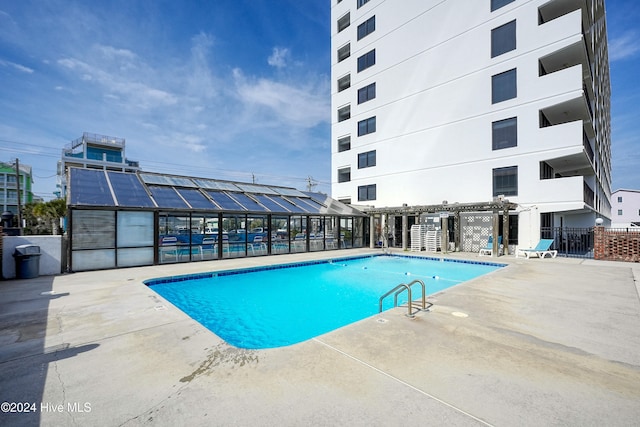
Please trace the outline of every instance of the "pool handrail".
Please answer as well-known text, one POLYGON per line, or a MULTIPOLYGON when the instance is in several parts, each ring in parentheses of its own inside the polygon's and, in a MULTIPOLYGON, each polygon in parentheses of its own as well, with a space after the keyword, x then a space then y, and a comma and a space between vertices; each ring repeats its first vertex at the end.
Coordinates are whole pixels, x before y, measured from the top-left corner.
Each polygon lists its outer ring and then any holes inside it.
POLYGON ((401 283, 383 295, 379 300, 379 313, 382 313, 382 308, 383 300, 392 293, 396 292, 394 299, 394 307, 397 307, 397 295, 404 289, 406 289, 408 293, 408 310, 407 317, 415 317, 412 313, 412 304, 411 291, 410 287, 406 284, 401 283))
POLYGON ((408 293, 408 312, 407 316, 411 318, 415 317, 413 313, 412 306, 412 297, 411 286, 417 283, 421 284, 422 292, 421 304, 422 306, 422 311, 429 311, 426 307, 426 286, 422 280, 417 279, 407 284, 401 283, 392 289, 382 296, 379 300, 379 313, 383 312, 382 311, 382 305, 384 298, 395 292, 394 297, 394 307, 398 307, 397 306, 398 295, 402 293, 406 289, 408 293))

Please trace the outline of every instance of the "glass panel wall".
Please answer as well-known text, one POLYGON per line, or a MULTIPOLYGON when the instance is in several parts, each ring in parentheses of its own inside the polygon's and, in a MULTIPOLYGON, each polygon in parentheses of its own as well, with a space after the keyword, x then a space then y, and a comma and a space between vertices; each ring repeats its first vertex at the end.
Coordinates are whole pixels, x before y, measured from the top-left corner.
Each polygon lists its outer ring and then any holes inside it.
POLYGON ((365 226, 367 223, 363 217, 355 217, 354 219, 355 225, 354 230, 354 234, 353 247, 357 248, 361 248, 365 246, 365 226))
POLYGON ((324 231, 325 217, 313 216, 309 218, 310 228, 309 243, 310 243, 309 247, 310 251, 321 251, 325 249, 325 244, 324 242, 325 238, 324 231))
POLYGON ((154 217, 153 212, 135 211, 119 211, 116 216, 117 228, 117 263, 119 267, 130 266, 152 265, 154 260, 154 252, 153 248, 154 240, 154 217))
POLYGON ((266 215, 251 215, 247 217, 247 250, 249 256, 266 255, 268 254, 268 243, 269 223, 266 215))
POLYGON ((185 258, 188 255, 191 261, 195 261, 209 259, 217 259, 217 253, 214 248, 217 236, 217 232, 218 214, 192 214, 191 218, 190 235, 190 251, 184 254, 185 258))
POLYGON ((188 262, 191 258, 190 244, 191 236, 191 221, 188 213, 178 213, 160 212, 158 219, 159 224, 158 233, 158 258, 160 263, 188 262))
POLYGON ((270 230, 271 236, 271 254, 278 254, 289 253, 289 246, 290 248, 289 239, 290 234, 289 231, 289 218, 286 216, 271 216, 271 226, 270 230))
POLYGON ((339 240, 339 236, 338 217, 332 216, 333 217, 328 217, 325 223, 326 228, 325 233, 325 241, 326 249, 331 250, 338 249, 339 240))
POLYGON ((307 248, 306 243, 307 243, 306 226, 306 216, 292 216, 290 219, 291 252, 306 252, 307 248))
POLYGON ((187 262, 223 258, 232 258, 321 251, 366 246, 368 218, 296 214, 224 214, 216 212, 147 211, 93 210, 71 209, 71 230, 72 269, 78 271, 133 266, 187 262))
POLYGON ((116 242, 115 211, 95 210, 72 210, 71 214, 72 254, 72 267, 74 271, 78 271, 115 268, 116 266, 115 250, 116 242))
POLYGON ((340 249, 353 248, 353 217, 340 217, 340 249))
POLYGON ((222 242, 223 248, 223 258, 245 257, 247 253, 246 242, 246 215, 239 215, 225 214, 223 217, 223 238, 222 242))

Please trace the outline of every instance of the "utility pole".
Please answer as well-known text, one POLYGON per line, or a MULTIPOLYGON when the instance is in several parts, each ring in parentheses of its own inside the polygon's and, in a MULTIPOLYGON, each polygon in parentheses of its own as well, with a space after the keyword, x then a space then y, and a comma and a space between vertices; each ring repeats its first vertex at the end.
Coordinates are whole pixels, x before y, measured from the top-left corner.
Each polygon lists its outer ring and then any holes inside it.
POLYGON ((17 201, 17 219, 18 223, 19 235, 22 235, 22 220, 21 209, 22 209, 21 205, 20 182, 19 164, 19 160, 17 157, 15 162, 16 178, 17 201))
POLYGON ((313 182, 313 178, 310 176, 308 176, 307 181, 307 191, 309 192, 313 191, 313 186, 314 188, 317 184, 313 182))

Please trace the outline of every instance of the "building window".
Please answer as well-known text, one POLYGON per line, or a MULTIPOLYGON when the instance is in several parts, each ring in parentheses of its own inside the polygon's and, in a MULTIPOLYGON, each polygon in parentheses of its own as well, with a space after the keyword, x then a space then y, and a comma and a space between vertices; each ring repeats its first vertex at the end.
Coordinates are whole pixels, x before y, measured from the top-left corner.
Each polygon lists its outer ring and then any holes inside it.
POLYGON ((509 196, 518 196, 518 166, 510 166, 512 167, 497 168, 493 170, 493 196, 495 197, 500 195, 509 196))
POLYGON ((492 102, 493 104, 517 97, 517 77, 516 68, 508 71, 492 76, 492 102))
POLYGON ((366 4, 370 0, 357 0, 357 8, 359 8, 366 4))
POLYGON ((372 185, 358 186, 358 200, 361 201, 375 200, 376 198, 376 185, 374 184, 372 185))
POLYGON ((338 110, 338 122, 341 122, 346 120, 350 118, 350 105, 348 105, 339 109, 338 110))
POLYGON ((338 49, 338 62, 340 62, 344 60, 350 56, 350 44, 348 44, 338 49))
POLYGON ((491 31, 491 56, 492 58, 516 49, 516 22, 515 20, 496 28, 491 31))
POLYGON ((372 99, 376 98, 376 84, 375 82, 367 86, 358 90, 358 104, 360 104, 372 99))
POLYGON ((339 183, 352 181, 351 180, 350 167, 346 167, 338 170, 338 181, 339 183))
POLYGON ((375 49, 374 49, 358 58, 358 63, 357 68, 359 73, 360 72, 374 65, 375 65, 375 49))
POLYGON ((622 203, 622 196, 618 196, 617 198, 617 202, 620 203, 622 203))
POLYGON ((363 38, 374 31, 375 31, 375 16, 373 16, 363 23, 358 26, 357 29, 357 39, 359 40, 363 38))
POLYGON ((513 2, 515 0, 491 0, 491 10, 492 12, 507 5, 508 4, 513 2))
POLYGON ((340 32, 342 31, 350 25, 350 13, 348 12, 347 14, 338 19, 337 26, 337 31, 340 32))
POLYGON ((358 167, 359 169, 376 166, 376 150, 358 154, 358 167))
POLYGON ((498 121, 492 123, 492 149, 496 150, 513 147, 517 147, 517 117, 507 119, 498 121))
POLYGON ((623 215, 623 211, 622 209, 618 209, 617 214, 619 215, 617 216, 621 216, 623 215))
POLYGON ((540 179, 542 180, 549 179, 553 179, 554 177, 554 172, 552 167, 546 162, 542 161, 541 163, 540 161, 540 179))
POLYGON ((350 74, 347 75, 339 79, 338 80, 338 92, 340 92, 350 87, 350 74))
MULTIPOLYGON (((550 213, 541 213, 540 216, 540 225, 541 229, 549 229, 553 227, 553 214, 549 212, 550 213)), ((550 230, 546 230, 544 231, 548 231, 550 230)))
POLYGON ((338 152, 341 152, 350 150, 350 136, 346 136, 338 139, 338 152))
POLYGON ((374 133, 376 130, 376 116, 369 118, 358 122, 358 136, 362 136, 367 134, 374 133))

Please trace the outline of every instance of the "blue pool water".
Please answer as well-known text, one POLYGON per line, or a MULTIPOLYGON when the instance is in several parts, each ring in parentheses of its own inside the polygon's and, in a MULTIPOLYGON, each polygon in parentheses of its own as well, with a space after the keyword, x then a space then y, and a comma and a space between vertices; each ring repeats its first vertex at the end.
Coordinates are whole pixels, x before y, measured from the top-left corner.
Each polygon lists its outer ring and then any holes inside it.
MULTIPOLYGON (((152 289, 230 344, 240 348, 257 349, 278 347, 298 343, 378 313, 380 297, 397 285, 419 279, 424 281, 428 295, 500 268, 502 264, 484 263, 472 263, 404 256, 371 256, 325 261, 210 273, 188 276, 154 279, 144 282, 152 289)), ((383 310, 392 308, 394 299, 392 295, 384 300, 383 310)), ((413 300, 421 297, 420 285, 412 286, 413 300)), ((407 296, 405 291, 398 299, 398 303, 406 303, 407 296)))

